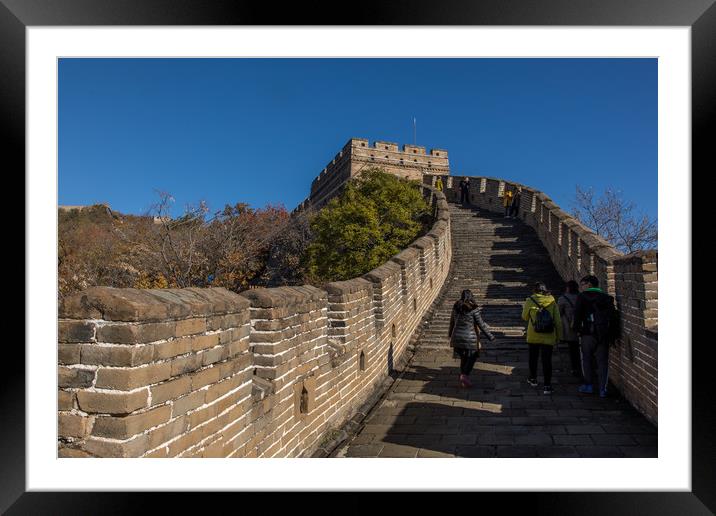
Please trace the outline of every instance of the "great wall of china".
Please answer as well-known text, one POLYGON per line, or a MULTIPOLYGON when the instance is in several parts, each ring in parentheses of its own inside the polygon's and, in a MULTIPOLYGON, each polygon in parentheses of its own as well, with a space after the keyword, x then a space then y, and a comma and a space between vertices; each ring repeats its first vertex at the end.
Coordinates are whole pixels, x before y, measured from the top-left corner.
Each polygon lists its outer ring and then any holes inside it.
MULTIPOLYGON (((329 455, 335 431, 357 426, 407 360, 448 278, 454 250, 449 202, 456 201, 459 176, 448 175, 447 151, 406 146, 401 154, 396 145, 378 141, 372 149, 365 139, 351 139, 334 161, 312 185, 309 203, 319 207, 367 162, 385 166, 369 154, 381 149, 402 177, 418 174, 423 182, 423 192, 434 208, 435 221, 431 230, 385 264, 356 279, 328 284, 324 290, 310 286, 255 289, 238 294, 219 288, 146 290, 94 287, 64 300, 60 307, 58 342, 58 453, 60 457, 304 457, 329 455), (436 177, 443 177, 444 193, 433 188, 436 177), (407 162, 405 155, 415 154, 421 161, 407 162)), ((573 279, 593 272, 616 298, 623 316, 623 332, 610 357, 610 380, 639 412, 656 426, 657 420, 657 355, 658 339, 657 252, 645 252, 624 256, 553 203, 545 194, 521 184, 523 191, 519 218, 536 233, 562 279, 573 279)), ((493 178, 474 177, 470 202, 486 212, 501 212, 504 186, 516 184, 493 178)))

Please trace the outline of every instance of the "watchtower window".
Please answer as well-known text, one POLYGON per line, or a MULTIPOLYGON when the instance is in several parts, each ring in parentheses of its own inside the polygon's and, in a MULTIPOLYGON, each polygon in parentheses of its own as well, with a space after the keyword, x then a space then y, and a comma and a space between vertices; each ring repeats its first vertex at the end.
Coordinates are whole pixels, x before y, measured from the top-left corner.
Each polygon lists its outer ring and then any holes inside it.
POLYGON ((299 410, 301 414, 307 414, 308 412, 308 392, 304 385, 301 392, 299 410))
POLYGON ((388 150, 390 148, 387 146, 385 146, 385 150, 388 150))
POLYGON ((417 150, 413 149, 413 153, 417 153, 417 150))
POLYGON ((361 143, 361 146, 364 147, 367 145, 365 143, 361 143))
POLYGON ((362 350, 359 357, 359 369, 360 371, 364 371, 365 369, 365 354, 362 350))
POLYGON ((436 156, 440 156, 440 153, 438 152, 436 152, 436 156))

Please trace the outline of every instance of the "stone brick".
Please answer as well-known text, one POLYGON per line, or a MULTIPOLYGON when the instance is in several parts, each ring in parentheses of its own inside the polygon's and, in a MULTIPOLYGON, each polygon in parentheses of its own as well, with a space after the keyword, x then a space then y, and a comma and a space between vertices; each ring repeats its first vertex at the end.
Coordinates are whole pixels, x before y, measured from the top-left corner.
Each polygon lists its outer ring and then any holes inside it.
POLYGON ((184 452, 184 451, 197 444, 203 439, 203 428, 198 428, 190 431, 178 439, 177 439, 168 444, 169 452, 169 456, 174 457, 184 452))
POLYGON ((194 336, 192 339, 192 350, 196 352, 213 347, 219 345, 219 334, 211 334, 207 335, 194 336))
POLYGON ((88 437, 83 446, 86 451, 94 455, 102 457, 129 458, 142 456, 147 450, 148 439, 146 435, 140 435, 128 441, 108 441, 99 439, 92 437, 88 437))
POLYGON ((205 397, 206 391, 195 391, 173 402, 172 418, 182 415, 201 406, 205 403, 205 397))
POLYGON ((161 360, 171 358, 191 352, 192 348, 192 339, 188 337, 186 338, 175 339, 165 342, 153 344, 153 360, 161 360))
POLYGON ((171 420, 166 424, 146 432, 149 439, 148 446, 151 449, 166 443, 175 438, 181 435, 187 431, 187 427, 188 421, 186 416, 180 416, 171 420))
POLYGON ((76 364, 80 364, 80 345, 76 344, 58 344, 58 363, 68 365, 76 364))
POLYGON ((144 431, 168 421, 171 414, 171 406, 165 405, 140 413, 122 417, 100 416, 96 418, 92 431, 92 435, 123 440, 127 439, 144 431))
POLYGON ((199 371, 191 375, 192 390, 197 390, 207 385, 218 382, 220 378, 220 367, 211 367, 199 371))
POLYGON ((61 388, 84 388, 92 386, 95 376, 95 371, 87 369, 73 368, 59 366, 58 371, 58 386, 61 388))
POLYGON ((58 458, 90 458, 95 457, 87 452, 81 449, 61 446, 58 451, 58 458))
POLYGON ((73 343, 90 342, 94 341, 95 331, 95 324, 85 321, 64 321, 62 320, 58 322, 58 341, 61 343, 73 343))
POLYGON ((58 434, 63 437, 84 438, 87 434, 91 423, 89 417, 68 413, 58 413, 58 434))
POLYGON ((80 357, 81 363, 89 365, 98 365, 118 367, 130 367, 145 364, 151 362, 153 358, 153 350, 151 346, 132 346, 124 345, 108 346, 110 345, 101 346, 94 344, 83 344, 81 347, 80 357))
POLYGON ((74 408, 75 396, 76 395, 72 392, 60 390, 58 392, 58 410, 71 410, 74 408))
POLYGON ((204 351, 201 355, 202 361, 202 365, 205 366, 218 362, 227 358, 228 354, 228 348, 224 346, 217 346, 217 347, 204 351))
POLYGON ((173 400, 191 392, 191 379, 187 376, 183 376, 151 387, 151 398, 153 404, 161 404, 169 400, 173 400))
POLYGON ((103 319, 109 321, 161 321, 167 319, 169 315, 169 304, 155 298, 145 290, 125 288, 101 287, 91 287, 81 292, 64 298, 60 303, 59 314, 60 318, 77 319, 103 319))
POLYGON ((143 456, 143 457, 150 458, 164 458, 168 457, 168 451, 167 447, 160 447, 144 455, 143 456))
POLYGON ((101 326, 97 329, 97 341, 105 343, 128 344, 147 343, 167 339, 174 336, 174 332, 175 322, 165 322, 138 324, 128 324, 124 323, 116 324, 108 324, 101 326))
POLYGON ((201 356, 194 354, 175 359, 171 361, 171 376, 177 376, 195 371, 201 367, 201 356))
POLYGON ((176 322, 175 336, 180 337, 189 335, 193 335, 206 332, 206 318, 194 318, 177 321, 176 322))
POLYGON ((130 368, 99 368, 97 372, 97 380, 95 384, 96 388, 102 388, 124 390, 131 390, 139 387, 152 385, 167 379, 171 376, 171 365, 168 361, 164 363, 153 363, 142 367, 130 368))
POLYGON ((86 412, 93 413, 120 414, 127 414, 139 409, 147 406, 149 392, 145 389, 132 392, 115 392, 79 391, 76 393, 79 408, 86 412))

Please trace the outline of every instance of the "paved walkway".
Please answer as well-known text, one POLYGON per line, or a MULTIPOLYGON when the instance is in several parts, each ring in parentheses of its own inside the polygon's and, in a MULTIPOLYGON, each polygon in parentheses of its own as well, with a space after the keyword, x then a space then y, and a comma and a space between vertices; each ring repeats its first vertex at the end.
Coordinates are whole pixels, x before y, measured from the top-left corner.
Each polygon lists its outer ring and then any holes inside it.
POLYGON ((368 416, 358 434, 335 452, 336 457, 657 457, 657 430, 625 401, 616 397, 601 399, 595 395, 582 395, 577 392, 578 383, 569 373, 569 359, 566 347, 553 355, 553 395, 543 395, 541 389, 527 385, 527 352, 520 312, 522 302, 530 292, 530 285, 539 279, 557 292, 561 281, 533 230, 521 222, 474 210, 468 210, 452 205, 451 210, 454 259, 450 277, 427 328, 420 338, 415 356, 384 398, 368 416), (481 356, 471 377, 474 385, 470 390, 458 387, 458 365, 447 342, 447 330, 451 306, 462 288, 472 288, 483 307, 484 318, 498 338, 494 343, 484 342, 481 356))

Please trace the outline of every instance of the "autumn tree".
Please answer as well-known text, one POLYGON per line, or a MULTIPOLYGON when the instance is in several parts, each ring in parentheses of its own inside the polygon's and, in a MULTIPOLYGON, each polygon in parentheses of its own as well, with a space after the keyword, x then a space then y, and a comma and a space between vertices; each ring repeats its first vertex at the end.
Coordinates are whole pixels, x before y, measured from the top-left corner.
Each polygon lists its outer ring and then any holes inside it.
POLYGON ((165 193, 161 193, 159 202, 153 207, 152 214, 157 226, 152 243, 152 251, 165 270, 170 282, 180 287, 197 286, 221 286, 237 292, 246 288, 251 280, 263 270, 271 241, 280 233, 288 221, 288 214, 282 206, 267 206, 262 209, 253 209, 247 204, 226 205, 223 209, 210 215, 205 203, 188 207, 182 216, 172 219, 170 212, 172 197, 165 193))
POLYGON ((594 193, 592 188, 585 189, 578 185, 576 191, 573 214, 578 220, 593 230, 619 250, 626 254, 636 251, 656 248, 658 243, 658 228, 657 221, 644 214, 636 213, 635 204, 622 198, 620 192, 610 189, 606 189, 601 197, 595 197, 594 193))
POLYGON ((308 282, 306 275, 306 251, 313 238, 310 221, 316 214, 309 208, 292 214, 289 220, 271 241, 264 271, 255 279, 254 284, 263 286, 272 287, 284 285, 300 285, 308 282))

